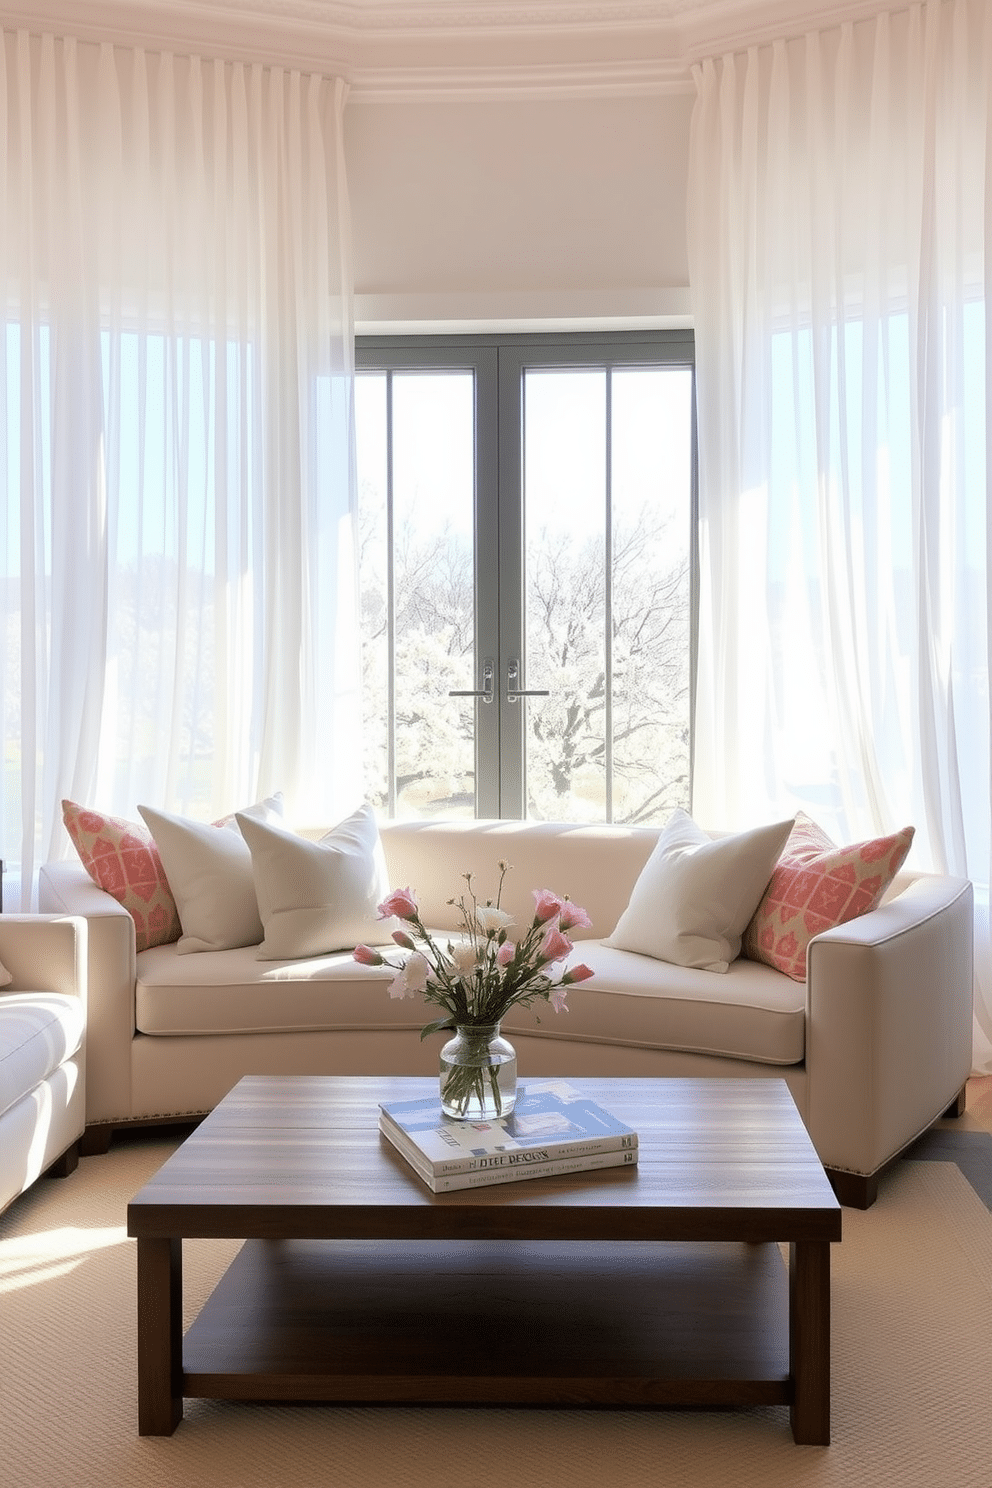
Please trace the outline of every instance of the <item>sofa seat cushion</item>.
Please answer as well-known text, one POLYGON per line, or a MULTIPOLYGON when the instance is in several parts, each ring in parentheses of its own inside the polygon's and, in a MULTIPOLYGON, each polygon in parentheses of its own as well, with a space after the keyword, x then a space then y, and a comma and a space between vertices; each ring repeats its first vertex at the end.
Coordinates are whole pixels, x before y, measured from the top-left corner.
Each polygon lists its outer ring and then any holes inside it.
MULTIPOLYGON (((802 1061, 805 1047, 805 987, 756 961, 736 960, 725 975, 676 966, 589 940, 581 943, 581 959, 595 971, 591 979, 568 988, 568 1013, 556 1014, 542 1003, 530 1010, 514 1009, 503 1021, 503 1029, 608 1044, 702 1052, 784 1066, 802 1061)), ((258 961, 254 948, 179 955, 173 945, 144 951, 137 959, 136 1014, 138 1031, 155 1036, 295 1031, 418 1029, 433 1018, 433 1008, 421 999, 393 999, 388 992, 392 970, 358 965, 349 951, 295 961, 258 961)))
POLYGON ((174 945, 147 950, 136 958, 136 1025, 139 1032, 152 1035, 182 1035, 296 1031, 375 1030, 381 1028, 421 1028, 431 1013, 421 1001, 391 999, 388 990, 393 971, 356 964, 350 950, 299 960, 259 960, 257 946, 179 955, 174 945))
POLYGON ((806 987, 760 963, 737 958, 724 974, 666 963, 591 939, 580 942, 572 959, 580 959, 595 972, 592 978, 568 988, 568 1013, 557 1014, 539 1005, 540 1024, 535 1031, 533 1011, 513 1010, 503 1021, 503 1030, 512 1037, 513 1031, 603 1043, 717 1055, 777 1065, 801 1063, 805 1055, 806 987))
POLYGON ((76 1053, 81 1046, 85 1025, 85 1010, 82 1000, 73 996, 50 992, 22 992, 0 996, 0 1115, 7 1111, 76 1053))

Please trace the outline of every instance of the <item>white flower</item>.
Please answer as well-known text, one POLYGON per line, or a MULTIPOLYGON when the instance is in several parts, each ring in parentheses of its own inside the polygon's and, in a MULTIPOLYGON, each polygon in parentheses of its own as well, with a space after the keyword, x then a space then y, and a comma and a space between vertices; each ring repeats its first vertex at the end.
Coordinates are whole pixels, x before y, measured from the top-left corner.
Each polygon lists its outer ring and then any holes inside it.
POLYGON ((414 952, 388 987, 390 998, 402 999, 408 996, 412 997, 423 992, 429 979, 430 965, 425 956, 419 952, 414 952))
POLYGON ((476 906, 476 921, 481 931, 485 934, 505 928, 514 923, 513 917, 506 912, 495 907, 487 905, 488 906, 476 906))
POLYGON ((472 973, 478 964, 478 957, 475 948, 469 943, 462 943, 450 947, 450 956, 460 975, 464 975, 472 973))

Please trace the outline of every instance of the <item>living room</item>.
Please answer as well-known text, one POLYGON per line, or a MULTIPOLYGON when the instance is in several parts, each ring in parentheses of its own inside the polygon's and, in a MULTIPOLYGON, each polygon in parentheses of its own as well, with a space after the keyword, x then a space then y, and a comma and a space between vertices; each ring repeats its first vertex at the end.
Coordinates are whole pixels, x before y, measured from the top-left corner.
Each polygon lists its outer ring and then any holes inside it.
MULTIPOLYGON (((357 335, 358 372, 411 365, 419 346, 517 353, 529 340, 593 360, 605 347, 673 348, 692 377, 697 444, 686 500, 695 516, 687 581, 685 795, 695 821, 738 832, 801 810, 842 844, 914 827, 911 869, 970 880, 975 892, 971 1132, 992 1061, 992 989, 988 913, 990 851, 985 301, 986 7, 971 0, 910 6, 871 0, 647 0, 631 4, 354 3, 31 0, 2 7, 9 151, 2 251, 8 282, 5 715, 4 910, 34 910, 39 869, 75 857, 61 814, 65 799, 135 820, 139 804, 208 822, 282 791, 290 821, 335 823, 369 792, 361 691, 362 643, 349 394, 357 335), (222 189, 210 169, 222 136, 233 169, 222 189), (136 418, 138 387, 159 396, 136 418)), ((496 689, 542 690, 537 659, 507 641, 494 648, 496 689)), ((482 793, 493 767, 480 742, 468 773, 482 817, 526 814, 482 793)), ((485 643, 445 689, 485 692, 485 643)), ((352 1412, 351 1481, 371 1481, 356 1445, 362 1413, 352 1412)), ((606 784, 590 820, 624 820, 606 784)))

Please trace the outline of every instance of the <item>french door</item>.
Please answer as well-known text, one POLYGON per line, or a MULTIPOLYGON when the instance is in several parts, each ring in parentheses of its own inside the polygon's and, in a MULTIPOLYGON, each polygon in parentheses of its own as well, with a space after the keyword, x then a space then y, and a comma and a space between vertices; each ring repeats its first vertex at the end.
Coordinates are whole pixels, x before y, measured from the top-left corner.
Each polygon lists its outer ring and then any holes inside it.
POLYGON ((622 337, 359 340, 357 388, 360 575, 362 604, 366 789, 382 814, 651 821, 689 802, 694 570, 694 470, 692 340, 685 332, 622 337))

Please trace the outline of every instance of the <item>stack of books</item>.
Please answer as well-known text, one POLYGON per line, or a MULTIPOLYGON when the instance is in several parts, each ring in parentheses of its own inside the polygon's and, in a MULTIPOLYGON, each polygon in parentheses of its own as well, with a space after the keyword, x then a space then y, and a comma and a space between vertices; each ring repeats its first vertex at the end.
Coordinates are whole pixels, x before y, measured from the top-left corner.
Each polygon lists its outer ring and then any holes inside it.
POLYGON ((509 1115, 488 1121, 456 1121, 443 1114, 438 1097, 380 1104, 379 1131, 398 1149, 434 1193, 587 1170, 636 1164, 638 1157, 638 1134, 569 1084, 559 1081, 530 1082, 519 1091, 515 1107, 509 1115))

